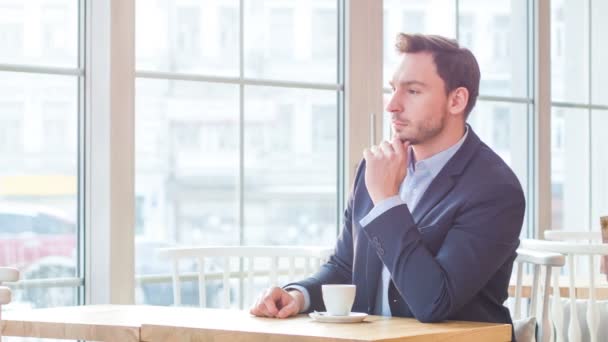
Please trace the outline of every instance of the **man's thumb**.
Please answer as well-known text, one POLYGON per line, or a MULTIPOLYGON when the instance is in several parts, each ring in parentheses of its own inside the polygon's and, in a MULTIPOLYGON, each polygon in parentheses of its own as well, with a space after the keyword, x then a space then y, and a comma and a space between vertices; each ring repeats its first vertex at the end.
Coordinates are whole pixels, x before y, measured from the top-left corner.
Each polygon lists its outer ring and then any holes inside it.
POLYGON ((285 306, 277 313, 277 317, 280 318, 285 318, 297 313, 297 300, 294 299, 285 306))

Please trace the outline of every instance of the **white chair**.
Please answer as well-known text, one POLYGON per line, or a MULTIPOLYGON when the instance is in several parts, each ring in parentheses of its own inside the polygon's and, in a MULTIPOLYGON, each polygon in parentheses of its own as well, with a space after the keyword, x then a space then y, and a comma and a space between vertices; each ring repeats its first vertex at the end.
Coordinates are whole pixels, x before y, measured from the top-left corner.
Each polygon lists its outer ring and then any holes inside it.
POLYGON ((248 301, 252 301, 254 297, 254 277, 261 274, 269 277, 269 285, 277 285, 279 273, 287 273, 290 282, 295 280, 296 274, 309 275, 320 267, 329 258, 334 248, 326 247, 276 246, 228 246, 224 247, 187 247, 163 248, 158 250, 158 256, 172 261, 173 304, 181 305, 181 292, 179 266, 180 261, 189 259, 196 262, 199 297, 199 307, 206 307, 206 280, 212 274, 207 274, 205 270, 205 260, 209 258, 223 258, 223 268, 221 277, 223 284, 222 289, 223 307, 228 308, 230 304, 230 277, 242 277, 245 273, 231 271, 230 264, 231 259, 238 259, 243 262, 247 261, 246 271, 248 287, 248 301), (255 270, 255 259, 266 259, 270 261, 270 268, 262 272, 255 270), (280 258, 286 258, 288 262, 288 269, 279 269, 280 258), (296 267, 296 259, 302 259, 304 265, 299 271, 296 267))
MULTIPOLYGON (((514 324, 517 325, 517 320, 522 320, 521 310, 522 302, 523 270, 525 264, 531 264, 533 273, 533 280, 528 308, 527 317, 535 317, 539 327, 538 334, 539 340, 543 342, 547 342, 551 341, 552 333, 551 324, 549 318, 549 296, 548 289, 550 288, 551 274, 560 273, 552 269, 562 267, 565 263, 565 259, 563 255, 556 253, 540 252, 521 248, 517 250, 517 257, 515 261, 516 269, 516 277, 515 300, 513 316, 514 324), (541 316, 538 315, 538 308, 539 302, 541 305, 541 316), (545 275, 540 284, 541 275, 545 275)), ((534 330, 535 326, 531 326, 531 332, 523 333, 530 337, 534 336, 534 330)), ((516 334, 519 333, 516 326, 516 334)))
MULTIPOLYGON (((19 280, 19 271, 14 268, 4 267, 0 267, 0 323, 1 321, 1 317, 2 305, 5 305, 11 302, 12 296, 11 290, 7 287, 2 285, 2 283, 9 282, 15 282, 19 280)), ((0 329, 0 341, 2 337, 2 332, 0 329)))
POLYGON ((582 242, 598 242, 598 243, 602 241, 601 236, 601 232, 585 232, 565 231, 549 230, 544 232, 544 239, 552 241, 559 241, 582 242))
MULTIPOLYGON (((582 340, 581 324, 577 312, 576 276, 577 272, 575 258, 581 258, 586 257, 588 262, 588 298, 586 314, 586 319, 590 342, 599 342, 598 334, 600 326, 599 322, 600 314, 596 298, 596 277, 599 273, 598 257, 608 255, 608 244, 584 242, 571 242, 523 239, 520 247, 537 251, 559 253, 566 256, 569 288, 569 304, 570 310, 568 327, 567 331, 568 341, 577 342, 582 340)), ((553 285, 552 316, 556 331, 556 341, 561 342, 566 340, 562 333, 564 329, 564 309, 560 296, 560 277, 556 271, 553 275, 553 285)), ((597 241, 595 234, 588 235, 569 232, 563 236, 581 238, 585 240, 597 241)), ((550 238, 558 238, 557 233, 550 234, 550 238)))

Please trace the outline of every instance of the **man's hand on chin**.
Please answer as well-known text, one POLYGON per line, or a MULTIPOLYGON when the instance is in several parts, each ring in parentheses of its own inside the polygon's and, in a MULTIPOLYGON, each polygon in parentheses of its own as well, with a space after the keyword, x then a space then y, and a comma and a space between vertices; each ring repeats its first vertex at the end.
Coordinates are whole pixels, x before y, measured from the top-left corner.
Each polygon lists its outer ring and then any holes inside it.
POLYGON ((365 177, 365 184, 372 200, 375 205, 383 200, 396 195, 399 193, 399 188, 407 173, 409 141, 403 142, 395 135, 390 142, 384 141, 378 146, 375 145, 363 151, 363 155, 366 162, 365 177))

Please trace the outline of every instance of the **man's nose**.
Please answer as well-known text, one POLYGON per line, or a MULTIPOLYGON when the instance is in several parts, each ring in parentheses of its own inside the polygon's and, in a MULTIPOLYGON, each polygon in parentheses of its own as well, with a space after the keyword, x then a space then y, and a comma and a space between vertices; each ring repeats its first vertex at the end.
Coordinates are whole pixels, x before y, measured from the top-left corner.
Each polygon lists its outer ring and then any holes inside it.
POLYGON ((398 113, 402 111, 402 107, 397 98, 396 93, 395 93, 390 96, 390 97, 387 104, 386 103, 385 109, 387 112, 394 113, 398 113))

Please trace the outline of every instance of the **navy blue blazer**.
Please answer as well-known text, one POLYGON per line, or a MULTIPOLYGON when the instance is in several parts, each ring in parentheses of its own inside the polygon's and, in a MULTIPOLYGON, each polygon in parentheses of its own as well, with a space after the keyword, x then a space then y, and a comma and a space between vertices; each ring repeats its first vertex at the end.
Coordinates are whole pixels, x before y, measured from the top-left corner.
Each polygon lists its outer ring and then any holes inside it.
POLYGON ((359 222, 374 207, 365 185, 365 161, 360 162, 344 217, 344 226, 336 244, 334 253, 315 275, 296 283, 308 290, 311 300, 310 310, 325 311, 321 293, 321 284, 357 284, 353 311, 374 313, 378 283, 384 263, 390 272, 389 300, 392 316, 413 317, 422 322, 435 322, 445 320, 456 320, 511 323, 509 309, 502 305, 508 296, 508 287, 525 211, 525 199, 520 183, 508 165, 479 138, 469 126, 469 133, 462 146, 431 183, 412 213, 405 204, 390 209, 362 228, 359 222))

